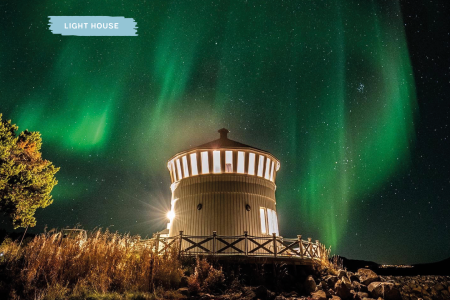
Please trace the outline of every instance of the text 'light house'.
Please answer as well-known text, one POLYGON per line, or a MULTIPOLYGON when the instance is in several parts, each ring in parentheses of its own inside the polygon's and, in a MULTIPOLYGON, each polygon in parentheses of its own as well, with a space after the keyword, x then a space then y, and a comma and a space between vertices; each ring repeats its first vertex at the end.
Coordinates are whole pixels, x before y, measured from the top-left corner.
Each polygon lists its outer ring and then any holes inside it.
POLYGON ((229 131, 224 128, 219 130, 220 138, 210 142, 179 153, 167 161, 172 183, 171 187, 172 193, 170 219, 168 226, 170 237, 178 235, 182 230, 184 235, 197 236, 205 236, 210 235, 215 231, 218 235, 235 236, 243 235, 245 231, 251 236, 266 236, 279 235, 275 193, 276 189, 275 179, 281 163, 271 153, 228 139, 227 135, 229 131))

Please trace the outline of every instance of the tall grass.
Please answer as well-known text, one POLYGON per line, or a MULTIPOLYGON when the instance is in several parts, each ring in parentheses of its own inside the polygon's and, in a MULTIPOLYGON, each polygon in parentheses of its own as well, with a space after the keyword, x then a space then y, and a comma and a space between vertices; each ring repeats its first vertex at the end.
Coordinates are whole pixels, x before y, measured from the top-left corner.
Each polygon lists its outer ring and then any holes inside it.
POLYGON ((0 251, 3 255, 0 260, 1 275, 6 283, 0 286, 0 293, 24 299, 65 298, 71 296, 81 296, 92 293, 154 292, 157 287, 168 289, 177 287, 183 275, 183 269, 175 248, 165 252, 161 255, 157 255, 149 245, 142 243, 139 236, 123 235, 106 231, 97 230, 89 233, 87 239, 80 235, 73 237, 63 238, 61 233, 43 234, 38 236, 20 249, 16 241, 2 244, 0 251))

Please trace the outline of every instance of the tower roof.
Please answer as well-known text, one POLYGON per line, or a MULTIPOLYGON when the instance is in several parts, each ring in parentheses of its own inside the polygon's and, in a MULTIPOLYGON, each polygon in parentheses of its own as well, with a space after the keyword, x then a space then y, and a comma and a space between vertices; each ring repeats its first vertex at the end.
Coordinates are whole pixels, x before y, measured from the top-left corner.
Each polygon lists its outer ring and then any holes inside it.
POLYGON ((229 140, 227 136, 229 132, 230 131, 225 128, 224 128, 217 130, 220 134, 220 138, 204 144, 194 147, 188 150, 199 149, 209 149, 228 148, 251 148, 257 150, 266 152, 267 151, 238 142, 230 139, 229 140))

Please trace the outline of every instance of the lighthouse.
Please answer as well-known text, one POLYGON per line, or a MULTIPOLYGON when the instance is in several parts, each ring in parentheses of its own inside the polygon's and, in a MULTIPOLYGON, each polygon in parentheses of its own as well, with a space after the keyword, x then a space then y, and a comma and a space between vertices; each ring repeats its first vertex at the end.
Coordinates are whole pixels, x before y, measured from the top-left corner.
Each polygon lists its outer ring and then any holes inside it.
POLYGON ((214 232, 224 236, 237 236, 245 234, 258 237, 279 236, 278 221, 275 193, 276 189, 275 179, 280 168, 280 161, 269 152, 229 139, 227 129, 223 128, 218 131, 220 135, 218 139, 178 153, 169 160, 167 165, 171 179, 171 209, 168 215, 170 221, 168 225, 169 237, 178 236, 182 231, 184 235, 193 236, 208 236, 214 232))

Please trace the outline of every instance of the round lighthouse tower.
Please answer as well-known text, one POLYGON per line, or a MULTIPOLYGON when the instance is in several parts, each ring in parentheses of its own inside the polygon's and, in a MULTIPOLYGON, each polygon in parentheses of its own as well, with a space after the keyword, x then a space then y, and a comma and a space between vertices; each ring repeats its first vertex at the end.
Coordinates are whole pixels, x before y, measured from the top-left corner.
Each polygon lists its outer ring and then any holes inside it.
POLYGON ((210 142, 179 153, 172 157, 168 162, 168 167, 172 182, 171 188, 172 193, 169 229, 169 236, 177 236, 181 230, 184 235, 197 236, 209 236, 215 230, 218 235, 235 236, 243 235, 246 230, 250 236, 270 236, 274 233, 278 236, 278 220, 276 211, 275 186, 276 174, 280 167, 279 161, 271 153, 228 139, 227 135, 229 131, 224 128, 219 130, 220 138, 210 142))

